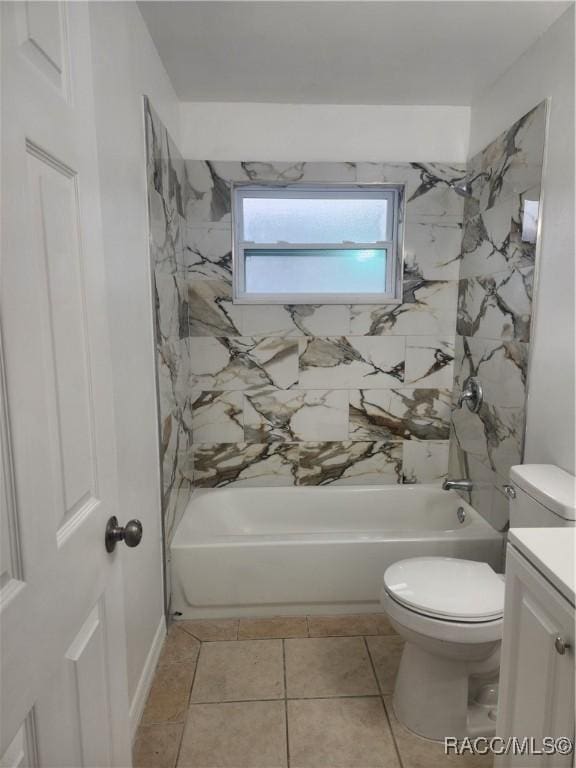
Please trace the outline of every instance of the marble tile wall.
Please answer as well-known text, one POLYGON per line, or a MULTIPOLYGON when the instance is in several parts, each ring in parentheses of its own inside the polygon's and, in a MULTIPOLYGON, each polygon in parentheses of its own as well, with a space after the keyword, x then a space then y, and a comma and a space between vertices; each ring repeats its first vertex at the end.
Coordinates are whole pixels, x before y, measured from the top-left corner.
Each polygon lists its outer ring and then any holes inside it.
POLYGON ((187 181, 186 167, 180 154, 149 102, 146 98, 144 102, 147 156, 148 196, 150 235, 149 239, 155 308, 157 375, 159 403, 161 467, 163 494, 163 514, 166 548, 171 538, 174 526, 189 500, 193 487, 193 476, 191 467, 192 427, 191 397, 188 391, 188 372, 186 342, 189 326, 186 287, 185 247, 186 233, 185 214, 192 189, 187 181))
POLYGON ((523 454, 526 391, 539 201, 545 135, 546 105, 545 101, 519 120, 469 162, 469 171, 476 179, 473 183, 473 196, 465 202, 459 281, 454 370, 454 399, 456 403, 466 377, 473 375, 479 377, 484 390, 484 404, 477 415, 465 408, 453 410, 450 440, 450 473, 452 477, 468 477, 475 486, 469 500, 498 530, 504 528, 508 520, 508 504, 501 487, 507 482, 510 466, 521 463, 523 454))
POLYGON ((148 103, 146 107, 151 251, 154 274, 164 509, 167 540, 194 486, 397 483, 438 482, 447 474, 470 477, 476 485, 470 501, 498 528, 505 526, 507 505, 501 489, 511 465, 521 461, 535 245, 523 236, 523 221, 530 204, 538 203, 544 138, 545 104, 539 105, 474 158, 468 166, 475 176, 472 198, 465 201, 450 189, 450 183, 465 176, 465 168, 431 163, 283 163, 184 161, 148 103), (404 303, 397 305, 233 305, 232 284, 230 185, 233 181, 389 182, 405 184, 404 303), (464 409, 452 410, 464 379, 472 373, 481 377, 486 401, 478 416, 464 409))
POLYGON ((447 467, 463 201, 448 186, 465 175, 465 168, 436 164, 396 163, 282 163, 186 161, 186 196, 183 268, 163 277, 160 313, 178 338, 185 371, 186 439, 190 439, 185 466, 196 486, 395 483, 438 482, 446 475, 447 467), (406 184, 404 302, 399 305, 241 305, 232 304, 231 219, 230 184, 239 181, 378 182, 406 184))

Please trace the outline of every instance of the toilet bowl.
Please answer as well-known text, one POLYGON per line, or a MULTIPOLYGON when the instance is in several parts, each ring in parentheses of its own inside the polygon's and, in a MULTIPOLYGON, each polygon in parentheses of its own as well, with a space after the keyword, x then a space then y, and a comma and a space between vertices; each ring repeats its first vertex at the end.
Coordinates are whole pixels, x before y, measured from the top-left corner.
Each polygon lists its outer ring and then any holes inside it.
POLYGON ((485 563, 442 557, 424 557, 399 561, 385 570, 382 594, 382 604, 393 626, 405 641, 393 697, 393 705, 397 717, 409 729, 429 739, 442 740, 446 737, 491 736, 495 730, 494 685, 498 677, 504 598, 504 580, 485 563))

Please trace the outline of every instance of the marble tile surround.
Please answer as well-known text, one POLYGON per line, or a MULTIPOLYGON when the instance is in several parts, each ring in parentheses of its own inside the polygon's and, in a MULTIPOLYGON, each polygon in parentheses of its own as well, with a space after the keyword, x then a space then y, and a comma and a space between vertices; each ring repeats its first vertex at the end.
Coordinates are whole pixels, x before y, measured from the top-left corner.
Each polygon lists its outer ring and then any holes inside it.
POLYGON ((465 168, 442 164, 392 163, 286 163, 182 161, 156 114, 147 105, 151 247, 154 268, 164 483, 170 531, 180 511, 177 503, 193 486, 429 482, 439 482, 446 473, 462 227, 463 202, 448 186, 465 175, 465 168), (404 299, 401 305, 233 305, 232 291, 230 183, 236 181, 388 182, 406 185, 404 299))
POLYGON ((180 317, 183 300, 187 301, 188 333, 183 347, 188 361, 188 387, 198 397, 192 404, 193 480, 196 486, 358 483, 438 482, 446 474, 454 348, 463 201, 448 188, 451 181, 464 176, 464 168, 436 164, 338 163, 227 163, 186 161, 186 173, 194 194, 189 196, 186 215, 185 268, 167 316, 180 317), (232 301, 230 182, 235 181, 389 182, 406 184, 404 302, 399 305, 234 305, 232 301), (372 413, 358 416, 358 397, 378 403, 379 419, 372 413))
POLYGON ((189 465, 192 442, 192 423, 191 398, 187 390, 188 382, 187 356, 182 343, 188 334, 188 298, 183 280, 186 224, 185 216, 189 195, 194 192, 187 182, 185 164, 176 147, 148 101, 145 97, 144 106, 147 158, 148 195, 150 234, 150 251, 155 307, 156 355, 159 402, 161 471, 163 492, 162 509, 165 534, 164 545, 167 549, 175 525, 190 498, 193 488, 189 465))
POLYGON ((535 244, 522 238, 523 211, 539 199, 545 104, 529 113, 470 161, 468 169, 475 175, 472 198, 464 202, 448 185, 466 174, 465 168, 431 163, 285 163, 184 161, 150 106, 146 110, 152 259, 154 272, 165 514, 168 535, 194 486, 440 482, 447 472, 449 451, 450 473, 479 480, 472 500, 497 527, 503 526, 502 484, 510 465, 521 459, 535 244), (232 291, 230 183, 234 181, 388 182, 405 184, 404 297, 400 305, 233 305, 232 291), (482 378, 486 394, 486 406, 477 417, 464 410, 449 414, 464 378, 474 372, 482 378))
POLYGON ((509 467, 522 462, 534 268, 547 105, 543 102, 524 116, 471 160, 468 167, 473 175, 481 174, 473 183, 473 197, 465 202, 454 359, 454 403, 467 376, 474 375, 480 379, 484 392, 484 404, 477 415, 464 408, 453 411, 450 441, 449 464, 451 476, 470 478, 475 486, 469 499, 475 508, 498 529, 504 528, 508 520, 508 505, 501 486, 508 482, 509 467), (531 213, 532 235, 523 228, 524 219, 531 213))

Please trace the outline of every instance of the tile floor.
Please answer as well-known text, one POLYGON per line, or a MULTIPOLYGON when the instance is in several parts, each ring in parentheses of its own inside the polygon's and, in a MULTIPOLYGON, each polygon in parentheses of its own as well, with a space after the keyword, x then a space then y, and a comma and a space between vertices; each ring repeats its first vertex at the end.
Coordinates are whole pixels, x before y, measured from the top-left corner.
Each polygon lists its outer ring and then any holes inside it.
POLYGON ((403 643, 382 614, 373 615, 198 621, 179 621, 170 627, 134 744, 134 768, 358 768, 490 768, 492 758, 444 756, 443 747, 415 736, 398 724, 391 706, 391 696, 403 643))

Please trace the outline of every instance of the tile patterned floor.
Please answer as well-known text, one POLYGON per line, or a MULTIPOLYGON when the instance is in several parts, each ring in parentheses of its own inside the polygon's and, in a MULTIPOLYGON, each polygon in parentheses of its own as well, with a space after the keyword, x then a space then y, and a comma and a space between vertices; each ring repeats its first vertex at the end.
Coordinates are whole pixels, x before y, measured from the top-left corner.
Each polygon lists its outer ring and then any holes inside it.
POLYGON ((170 626, 134 745, 134 768, 457 768, 490 768, 491 758, 444 756, 442 746, 416 737, 397 722, 390 702, 403 643, 383 615, 379 615, 292 617, 261 619, 181 621, 170 626))

